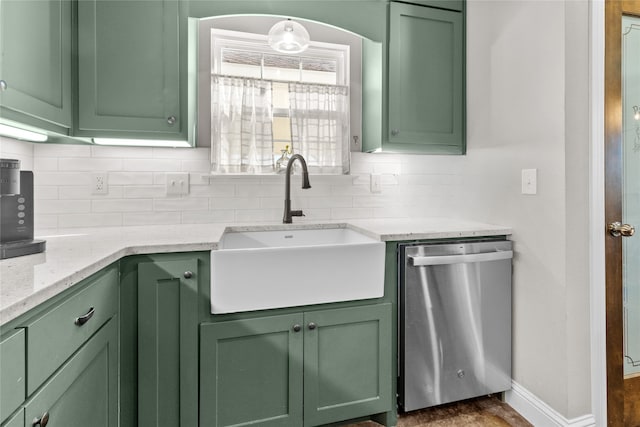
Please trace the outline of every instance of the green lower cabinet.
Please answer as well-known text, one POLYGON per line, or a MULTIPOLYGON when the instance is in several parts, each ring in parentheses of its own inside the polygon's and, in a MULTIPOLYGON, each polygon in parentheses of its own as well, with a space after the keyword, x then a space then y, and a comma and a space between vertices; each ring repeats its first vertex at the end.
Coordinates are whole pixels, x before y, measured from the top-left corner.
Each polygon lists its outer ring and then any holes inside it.
POLYGON ((316 426, 391 411, 393 404, 391 396, 392 385, 391 304, 374 305, 274 316, 201 325, 200 370, 200 427, 240 426, 254 424, 262 426, 316 426))
POLYGON ((25 334, 24 329, 19 329, 7 334, 0 343, 0 386, 0 422, 4 421, 11 414, 22 404, 25 398, 26 380, 25 353, 25 334))
POLYGON ((2 424, 2 427, 24 427, 25 425, 25 420, 24 409, 21 409, 20 411, 16 413, 13 417, 6 421, 6 423, 2 424))
POLYGON ((35 422, 48 417, 47 427, 89 426, 98 427, 118 427, 118 333, 117 316, 110 320, 59 369, 25 404, 25 424, 30 425, 45 425, 35 422))
POLYGON ((375 305, 305 313, 304 360, 304 426, 315 426, 390 411, 392 407, 391 392, 392 388, 391 357, 391 304, 375 305))
POLYGON ((293 314, 227 322, 202 324, 200 328, 201 339, 200 360, 200 427, 243 426, 247 425, 300 427, 302 423, 303 381, 303 349, 302 314, 293 314))
POLYGON ((138 283, 138 418, 138 425, 147 427, 156 426, 197 426, 197 393, 198 369, 197 334, 198 314, 197 310, 198 282, 198 259, 194 258, 160 261, 140 262, 137 267, 138 283))

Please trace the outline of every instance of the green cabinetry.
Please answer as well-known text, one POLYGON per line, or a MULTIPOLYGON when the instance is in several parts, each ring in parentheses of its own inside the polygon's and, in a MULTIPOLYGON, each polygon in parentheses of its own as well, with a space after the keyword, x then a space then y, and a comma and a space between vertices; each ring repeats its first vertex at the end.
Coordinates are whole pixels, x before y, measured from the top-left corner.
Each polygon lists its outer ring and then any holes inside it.
POLYGON ((0 343, 0 422, 4 421, 11 414, 21 405, 25 398, 26 369, 25 368, 25 335, 24 330, 19 329, 10 332, 0 343))
POLYGON ((139 138, 186 139, 185 103, 181 103, 181 96, 186 96, 186 89, 182 87, 181 70, 186 59, 186 17, 183 10, 187 3, 179 0, 139 0, 123 1, 101 0, 84 0, 78 2, 78 118, 76 135, 139 138), (181 48, 180 41, 185 43, 181 48))
POLYGON ((464 96, 464 45, 463 16, 462 12, 391 2, 390 7, 388 114, 388 144, 384 148, 398 152, 427 152, 433 154, 461 154, 465 153, 464 96))
POLYGON ((60 133, 67 134, 72 122, 72 2, 68 0, 0 0, 0 117, 60 133))
POLYGON ((199 261, 196 256, 172 259, 150 260, 137 263, 138 300, 137 309, 137 333, 138 363, 137 373, 138 407, 138 425, 153 426, 196 426, 198 417, 198 358, 197 343, 199 261))
POLYGON ((25 405, 25 418, 29 425, 39 419, 48 418, 47 427, 91 426, 118 427, 118 341, 117 318, 113 318, 104 326, 66 363, 44 385, 25 405))
POLYGON ((19 410, 14 416, 9 419, 3 424, 2 423, 2 427, 24 427, 25 425, 24 413, 24 409, 19 410))
POLYGON ((216 323, 201 324, 200 377, 200 427, 214 427, 255 424, 285 426, 315 426, 391 411, 391 304, 380 304, 357 307, 314 311, 216 323))

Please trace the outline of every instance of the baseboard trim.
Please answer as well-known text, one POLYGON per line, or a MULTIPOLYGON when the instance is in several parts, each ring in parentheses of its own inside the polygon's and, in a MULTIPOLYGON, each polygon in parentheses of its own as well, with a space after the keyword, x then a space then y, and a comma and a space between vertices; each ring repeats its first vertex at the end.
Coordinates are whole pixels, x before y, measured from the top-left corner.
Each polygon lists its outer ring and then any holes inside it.
POLYGON ((514 409, 532 424, 537 427, 596 427, 594 415, 590 414, 571 419, 567 419, 539 398, 516 382, 512 380, 512 389, 505 392, 505 401, 514 409))

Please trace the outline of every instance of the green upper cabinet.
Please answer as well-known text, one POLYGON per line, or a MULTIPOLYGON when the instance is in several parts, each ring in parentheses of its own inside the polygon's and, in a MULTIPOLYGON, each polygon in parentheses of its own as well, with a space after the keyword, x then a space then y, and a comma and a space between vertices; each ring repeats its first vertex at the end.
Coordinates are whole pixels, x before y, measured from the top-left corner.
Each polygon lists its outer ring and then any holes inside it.
POLYGON ((458 11, 462 11, 464 7, 464 0, 408 0, 403 3, 410 3, 419 5, 428 6, 444 9, 454 10, 458 11))
POLYGON ((13 121, 68 135, 72 120, 72 3, 68 0, 0 0, 0 117, 13 121))
POLYGON ((186 15, 184 11, 188 3, 180 0, 79 0, 78 5, 78 119, 75 134, 81 136, 187 140, 186 97, 185 81, 186 75, 186 15))
MULTIPOLYGON (((465 135, 465 65, 464 12, 396 2, 391 2, 389 12, 389 37, 388 48, 387 101, 384 109, 387 120, 383 120, 382 141, 372 138, 363 140, 364 150, 405 153, 446 154, 464 154, 466 150, 465 135)), ((440 2, 444 4, 464 6, 458 2, 440 2)), ((368 121, 376 125, 375 117, 368 121)), ((439 3, 430 1, 425 4, 439 3)), ((363 120, 367 122, 366 115, 363 120)))

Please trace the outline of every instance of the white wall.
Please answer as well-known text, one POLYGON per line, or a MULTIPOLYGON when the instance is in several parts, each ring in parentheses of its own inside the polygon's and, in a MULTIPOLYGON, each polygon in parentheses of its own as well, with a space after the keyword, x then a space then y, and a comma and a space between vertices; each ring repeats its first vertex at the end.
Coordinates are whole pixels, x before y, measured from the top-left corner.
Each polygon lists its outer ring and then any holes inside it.
MULTIPOLYGON (((568 419, 590 413, 590 393, 588 253, 588 36, 588 2, 507 0, 503 1, 469 0, 468 5, 467 35, 468 155, 460 156, 381 155, 353 153, 351 177, 311 177, 312 190, 294 190, 293 207, 304 209, 308 220, 411 216, 446 216, 464 218, 512 226, 515 240, 513 311, 513 379, 568 419), (520 194, 520 172, 526 168, 538 168, 538 195, 520 194), (373 195, 369 189, 369 173, 382 173, 383 192, 373 195)), ((214 179, 211 184, 202 177, 208 169, 209 152, 206 148, 181 149, 120 148, 13 143, 0 145, 1 156, 14 152, 28 160, 31 152, 36 179, 36 224, 37 228, 212 222, 278 221, 282 214, 284 186, 282 177, 214 179), (165 172, 188 171, 191 179, 191 194, 186 197, 167 197, 164 193, 165 172), (109 195, 91 195, 89 174, 92 170, 108 172, 109 195)))

